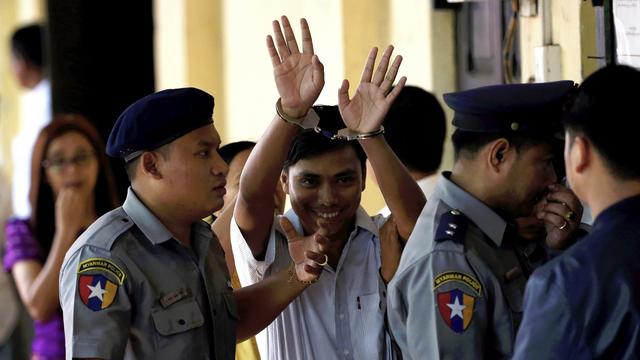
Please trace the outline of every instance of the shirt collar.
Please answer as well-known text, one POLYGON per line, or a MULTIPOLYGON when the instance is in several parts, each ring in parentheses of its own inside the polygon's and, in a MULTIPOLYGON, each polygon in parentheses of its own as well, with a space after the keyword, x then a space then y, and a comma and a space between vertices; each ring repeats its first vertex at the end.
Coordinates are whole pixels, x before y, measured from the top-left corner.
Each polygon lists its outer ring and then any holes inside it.
POLYGON ((614 226, 619 223, 626 220, 629 216, 636 217, 640 214, 640 195, 636 195, 622 200, 610 206, 600 213, 594 221, 592 228, 592 232, 608 226, 614 226))
POLYGON ((451 172, 443 172, 440 176, 435 191, 440 199, 453 208, 461 212, 478 226, 484 234, 486 234, 497 246, 501 246, 507 227, 507 222, 493 210, 477 198, 470 194, 450 180, 451 172))
POLYGON ((169 231, 151 211, 144 204, 137 196, 131 187, 128 188, 127 196, 123 205, 123 209, 131 219, 148 239, 149 239, 152 244, 157 245, 173 238, 173 236, 169 231))

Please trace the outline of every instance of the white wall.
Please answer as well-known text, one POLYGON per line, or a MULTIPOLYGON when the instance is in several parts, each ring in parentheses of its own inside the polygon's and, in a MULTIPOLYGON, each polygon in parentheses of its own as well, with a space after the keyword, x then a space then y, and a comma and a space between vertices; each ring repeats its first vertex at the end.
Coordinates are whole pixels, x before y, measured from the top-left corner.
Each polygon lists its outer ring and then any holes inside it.
POLYGON ((325 104, 337 104, 337 91, 344 76, 341 18, 341 5, 339 1, 324 0, 278 1, 267 1, 255 0, 235 1, 229 0, 224 2, 223 16, 224 28, 225 99, 222 99, 227 110, 227 117, 225 124, 227 137, 226 142, 248 139, 257 140, 275 114, 274 106, 278 97, 273 78, 272 68, 266 46, 266 36, 272 33, 271 22, 284 14, 288 16, 300 43, 299 18, 306 17, 314 39, 314 49, 325 67, 325 87, 317 102, 325 104))

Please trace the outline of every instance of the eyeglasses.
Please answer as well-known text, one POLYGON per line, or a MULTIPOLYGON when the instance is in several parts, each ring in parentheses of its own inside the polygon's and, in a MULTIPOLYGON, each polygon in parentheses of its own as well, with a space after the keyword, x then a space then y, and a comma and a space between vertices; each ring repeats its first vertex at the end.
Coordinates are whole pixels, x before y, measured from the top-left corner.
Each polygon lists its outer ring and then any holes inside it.
POLYGON ((87 165, 94 156, 94 153, 80 153, 75 155, 71 159, 60 158, 56 157, 51 159, 45 159, 42 163, 43 168, 48 169, 54 171, 60 171, 64 169, 68 165, 73 165, 77 167, 83 167, 87 165))

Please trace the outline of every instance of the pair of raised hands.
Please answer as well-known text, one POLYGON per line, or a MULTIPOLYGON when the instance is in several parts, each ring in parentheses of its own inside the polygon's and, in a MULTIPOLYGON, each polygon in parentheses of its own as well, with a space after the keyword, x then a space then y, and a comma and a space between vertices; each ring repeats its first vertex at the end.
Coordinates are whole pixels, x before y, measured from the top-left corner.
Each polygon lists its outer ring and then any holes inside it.
MULTIPOLYGON (((324 67, 314 51, 312 38, 308 23, 304 18, 300 20, 302 47, 301 51, 288 18, 284 16, 279 20, 272 21, 273 35, 267 36, 267 46, 274 72, 274 77, 284 113, 290 117, 301 118, 305 116, 316 101, 324 86, 324 67)), ((406 83, 406 77, 401 77, 397 85, 393 87, 402 60, 402 56, 396 56, 391 64, 393 47, 388 45, 376 69, 375 65, 378 49, 374 47, 368 55, 359 84, 353 97, 349 97, 349 81, 344 79, 338 93, 338 104, 341 115, 346 127, 353 132, 368 133, 379 130, 391 105, 406 83)), ((298 279, 304 282, 314 281, 322 272, 322 268, 326 263, 325 251, 329 241, 325 236, 325 232, 320 225, 317 232, 308 236, 299 235, 289 221, 282 216, 280 223, 289 243, 289 252, 294 263, 298 279)))
MULTIPOLYGON (((312 37, 306 19, 300 19, 302 39, 302 52, 300 52, 296 38, 287 17, 283 16, 280 22, 274 19, 273 24, 274 37, 267 36, 267 46, 273 67, 275 81, 281 100, 282 108, 286 115, 296 118, 302 118, 316 101, 324 85, 324 68, 318 57, 314 52, 312 37)), ((356 92, 351 100, 348 93, 349 83, 345 78, 338 92, 338 103, 341 115, 348 129, 361 133, 371 132, 379 129, 389 108, 406 83, 406 77, 401 77, 397 85, 393 87, 402 59, 398 54, 390 65, 393 47, 388 45, 375 71, 374 66, 378 50, 374 46, 369 54, 356 92)))

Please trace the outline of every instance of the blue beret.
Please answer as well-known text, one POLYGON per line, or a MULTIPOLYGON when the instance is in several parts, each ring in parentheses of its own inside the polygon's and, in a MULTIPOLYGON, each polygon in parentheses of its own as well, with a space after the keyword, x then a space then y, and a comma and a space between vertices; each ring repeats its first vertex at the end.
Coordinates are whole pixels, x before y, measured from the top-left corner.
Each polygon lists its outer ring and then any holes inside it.
POLYGON ((475 132, 502 132, 548 134, 552 135, 558 131, 561 123, 563 107, 572 94, 575 87, 573 81, 559 81, 555 82, 495 85, 483 87, 459 92, 444 94, 444 99, 447 105, 455 111, 453 125, 460 130, 475 132))
POLYGON ((194 88, 181 88, 160 91, 142 98, 131 105, 119 116, 109 136, 106 152, 109 156, 124 158, 127 162, 140 155, 143 151, 152 150, 170 142, 198 128, 213 123, 212 119, 214 104, 214 98, 204 91, 194 88))

